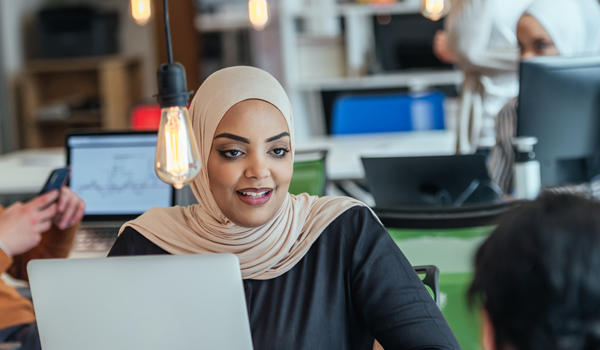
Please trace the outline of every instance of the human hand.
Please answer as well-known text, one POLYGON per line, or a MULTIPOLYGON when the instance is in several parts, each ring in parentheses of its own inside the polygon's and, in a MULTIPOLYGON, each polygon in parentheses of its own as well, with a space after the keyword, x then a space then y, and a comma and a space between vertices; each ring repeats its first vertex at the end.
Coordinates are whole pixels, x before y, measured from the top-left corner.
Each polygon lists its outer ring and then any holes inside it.
POLYGON ((456 56, 448 43, 448 38, 447 33, 443 30, 438 30, 434 36, 433 47, 433 51, 435 55, 441 62, 446 63, 452 64, 456 63, 456 56))
POLYGON ((82 199, 81 199, 67 187, 63 185, 58 202, 57 212, 52 221, 61 229, 65 229, 74 225, 81 220, 84 215, 85 209, 85 204, 82 199))
POLYGON ((49 230, 52 224, 51 220, 56 214, 57 210, 57 206, 54 202, 58 197, 58 191, 54 190, 45 194, 39 196, 24 204, 20 202, 15 203, 4 210, 0 217, 0 239, 13 255, 18 255, 26 252, 38 245, 41 240, 41 233, 49 230))

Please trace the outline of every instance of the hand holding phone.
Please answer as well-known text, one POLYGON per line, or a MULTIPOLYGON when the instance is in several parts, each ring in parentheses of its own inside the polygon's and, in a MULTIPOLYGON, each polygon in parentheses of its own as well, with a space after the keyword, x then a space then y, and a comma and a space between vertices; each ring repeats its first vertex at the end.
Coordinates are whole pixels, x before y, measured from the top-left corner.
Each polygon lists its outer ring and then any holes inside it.
POLYGON ((39 195, 49 192, 53 190, 57 190, 59 192, 64 185, 66 185, 70 173, 70 169, 71 168, 67 167, 62 168, 54 169, 48 178, 39 195))

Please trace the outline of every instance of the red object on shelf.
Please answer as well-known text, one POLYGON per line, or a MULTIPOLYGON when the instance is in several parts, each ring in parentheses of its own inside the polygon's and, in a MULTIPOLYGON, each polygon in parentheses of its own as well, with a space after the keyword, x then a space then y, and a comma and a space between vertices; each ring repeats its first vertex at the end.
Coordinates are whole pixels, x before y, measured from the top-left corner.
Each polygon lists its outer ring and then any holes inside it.
POLYGON ((161 109, 158 104, 146 104, 134 107, 131 113, 131 129, 136 131, 145 130, 158 130, 160 125, 161 109))

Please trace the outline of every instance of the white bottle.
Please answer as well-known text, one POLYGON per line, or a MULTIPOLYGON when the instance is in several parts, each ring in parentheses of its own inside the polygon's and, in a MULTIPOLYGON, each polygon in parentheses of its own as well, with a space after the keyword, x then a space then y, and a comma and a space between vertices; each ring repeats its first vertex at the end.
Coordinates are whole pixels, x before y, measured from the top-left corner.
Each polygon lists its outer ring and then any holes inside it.
POLYGON ((532 200, 536 198, 541 188, 540 167, 540 163, 535 158, 535 154, 533 151, 534 146, 538 141, 536 137, 519 137, 513 139, 513 145, 515 149, 515 162, 513 172, 513 180, 516 199, 527 199, 532 200))

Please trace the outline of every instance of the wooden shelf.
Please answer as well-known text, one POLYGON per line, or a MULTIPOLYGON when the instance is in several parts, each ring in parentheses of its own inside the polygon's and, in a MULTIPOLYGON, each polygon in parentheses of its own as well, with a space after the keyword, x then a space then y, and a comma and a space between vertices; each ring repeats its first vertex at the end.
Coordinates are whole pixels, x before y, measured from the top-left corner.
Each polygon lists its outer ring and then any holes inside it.
MULTIPOLYGON (((418 1, 401 1, 403 2, 389 3, 365 4, 340 4, 333 7, 334 13, 340 16, 353 15, 361 15, 365 16, 383 14, 389 14, 393 15, 400 14, 416 14, 420 13, 420 5, 418 1)), ((300 18, 305 17, 311 17, 320 12, 321 8, 313 8, 309 6, 302 8, 296 8, 291 14, 292 16, 300 18)))
POLYGON ((125 129, 129 127, 129 113, 134 104, 142 98, 141 59, 137 57, 125 56, 103 56, 98 57, 39 60, 28 61, 21 80, 22 110, 23 115, 21 126, 25 148, 60 147, 64 140, 64 133, 72 126, 108 129, 125 129), (94 99, 100 102, 101 110, 97 112, 75 110, 67 120, 40 120, 36 118, 40 107, 59 101, 66 103, 74 96, 83 99, 94 99))
POLYGON ((71 115, 68 119, 60 120, 61 119, 52 120, 36 119, 37 124, 41 124, 50 125, 48 124, 57 125, 65 125, 69 126, 76 125, 89 125, 100 126, 102 123, 102 116, 100 112, 80 111, 73 111, 71 115))
POLYGON ((303 90, 345 90, 368 89, 393 88, 406 87, 416 89, 424 87, 451 85, 456 85, 462 83, 463 79, 463 73, 457 70, 417 70, 405 72, 390 73, 358 77, 349 77, 331 78, 307 81, 300 81, 299 88, 303 90))

